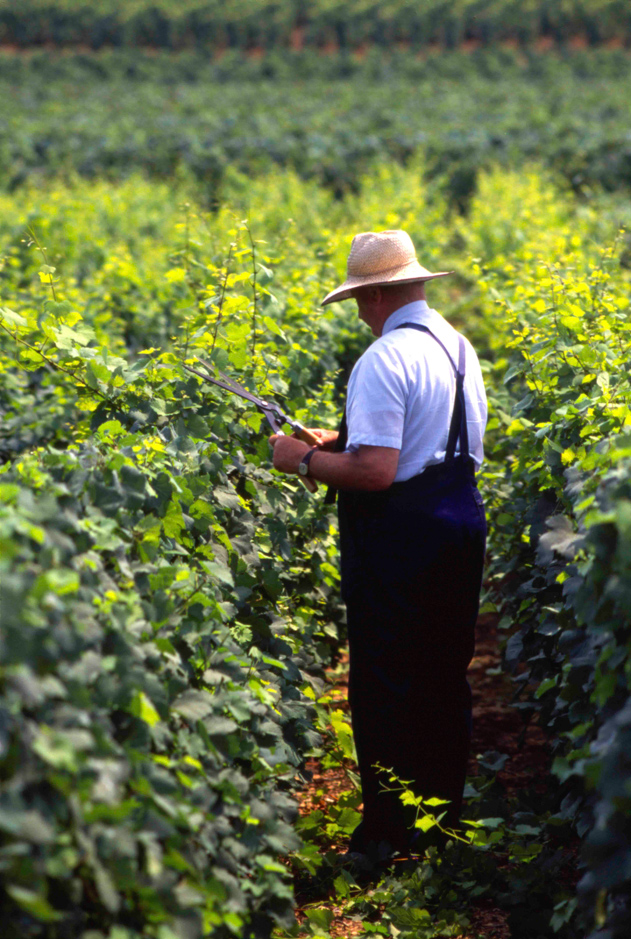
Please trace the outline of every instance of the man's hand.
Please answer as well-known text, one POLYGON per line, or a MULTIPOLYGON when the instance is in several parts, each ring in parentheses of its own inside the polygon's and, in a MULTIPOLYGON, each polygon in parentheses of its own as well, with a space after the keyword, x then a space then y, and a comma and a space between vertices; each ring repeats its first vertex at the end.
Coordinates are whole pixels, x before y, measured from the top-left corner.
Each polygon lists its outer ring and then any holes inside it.
POLYGON ((312 434, 318 438, 319 445, 321 449, 328 452, 332 451, 339 435, 338 431, 321 428, 307 428, 312 434))
POLYGON ((276 469, 285 473, 297 473, 299 464, 304 456, 312 447, 293 436, 279 435, 273 435, 268 439, 273 448, 273 464, 276 469))

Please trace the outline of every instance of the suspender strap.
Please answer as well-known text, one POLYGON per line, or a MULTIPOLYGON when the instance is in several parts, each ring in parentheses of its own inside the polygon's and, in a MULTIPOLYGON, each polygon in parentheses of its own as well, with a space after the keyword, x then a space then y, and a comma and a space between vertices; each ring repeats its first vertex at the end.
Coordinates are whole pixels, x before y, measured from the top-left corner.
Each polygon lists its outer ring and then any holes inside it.
POLYGON ((333 449, 333 452, 343 452, 346 448, 348 437, 348 431, 346 413, 346 407, 345 407, 340 424, 337 441, 336 439, 333 449))
POLYGON ((449 431, 446 452, 445 463, 453 462, 457 442, 460 438, 460 454, 465 460, 469 459, 469 446, 464 387, 466 356, 466 349, 463 337, 458 333, 459 348, 458 365, 457 367, 443 342, 426 326, 415 323, 406 323, 396 328, 411 328, 427 333, 438 343, 445 353, 456 375, 456 391, 453 411, 449 431))
MULTIPOLYGON (((348 432, 346 416, 346 407, 345 407, 340 424, 338 433, 338 437, 333 448, 333 452, 342 452, 345 450, 348 437, 348 432)), ((332 486, 328 486, 324 502, 325 506, 335 503, 337 495, 337 489, 332 486)))
POLYGON ((464 341, 459 335, 459 364, 456 376, 456 393, 446 452, 446 461, 450 462, 454 458, 457 441, 460 437, 460 447, 461 455, 465 458, 469 457, 468 431, 466 419, 466 408, 464 396, 464 341))

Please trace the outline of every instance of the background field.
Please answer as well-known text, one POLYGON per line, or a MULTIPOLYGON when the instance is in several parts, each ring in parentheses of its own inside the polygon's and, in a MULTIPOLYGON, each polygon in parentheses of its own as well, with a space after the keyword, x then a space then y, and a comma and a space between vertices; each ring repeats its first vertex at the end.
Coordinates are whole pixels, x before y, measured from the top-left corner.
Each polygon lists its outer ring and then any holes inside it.
POLYGON ((624 49, 542 51, 532 47, 445 51, 462 38, 626 39, 627 6, 607 0, 596 8, 571 3, 391 5, 385 29, 372 4, 251 6, 184 4, 44 4, 0 5, 5 40, 30 48, 0 54, 0 578, 0 857, 3 927, 7 939, 181 939, 329 934, 331 909, 314 907, 300 930, 293 922, 292 870, 325 882, 334 902, 361 921, 360 933, 408 938, 469 935, 473 905, 499 903, 515 939, 629 936, 629 688, 631 387, 629 383, 631 248, 629 57, 624 49), (309 422, 337 425, 348 370, 370 339, 348 304, 322 310, 320 299, 342 276, 354 232, 400 227, 410 231, 423 265, 456 271, 431 287, 430 302, 473 341, 482 359, 491 404, 483 487, 491 523, 483 610, 497 620, 519 711, 549 734, 552 771, 545 789, 505 799, 496 778, 503 755, 488 753, 468 791, 471 838, 403 875, 363 891, 321 850, 321 830, 346 834, 357 820, 357 802, 339 800, 323 818, 296 827, 294 798, 310 753, 342 767, 353 754, 347 722, 322 699, 324 670, 343 650, 344 624, 339 602, 335 518, 294 481, 273 475, 261 416, 194 379, 180 363, 206 357, 309 422), (327 42, 333 33, 337 44, 378 43, 358 55, 283 51, 281 46, 327 42), (227 52, 214 59, 190 47, 274 44, 264 56, 227 52), (50 41, 109 49, 56 52, 29 47, 50 41), (432 51, 399 50, 393 41, 443 44, 432 51), (177 54, 130 48, 137 43, 186 48, 177 54))
POLYGON ((595 45, 605 41, 626 41, 629 37, 631 18, 626 0, 593 0, 588 5, 581 0, 425 0, 421 3, 404 0, 393 0, 385 5, 374 0, 313 0, 179 0, 99 0, 88 5, 84 0, 64 0, 53 4, 48 0, 25 0, 17 7, 9 0, 2 0, 0 7, 0 35, 3 41, 21 46, 48 43, 99 48, 105 45, 145 45, 174 49, 197 46, 207 49, 307 46, 357 48, 368 42, 383 46, 400 43, 422 46, 433 43, 454 46, 466 40, 484 43, 510 40, 525 43, 545 39, 562 45, 572 39, 595 45))
POLYGON ((611 190, 631 186, 631 106, 628 91, 631 74, 630 58, 623 52, 571 53, 556 56, 500 50, 474 54, 441 52, 420 60, 415 55, 373 52, 360 60, 314 54, 276 55, 253 61, 236 56, 214 62, 195 54, 172 56, 124 52, 51 58, 47 53, 0 57, 0 125, 3 129, 0 162, 3 184, 11 189, 34 176, 57 174, 119 178, 139 169, 159 178, 186 177, 201 183, 200 198, 210 205, 229 193, 248 192, 245 180, 274 166, 290 168, 341 195, 357 189, 361 174, 387 159, 404 164, 420 151, 429 177, 440 177, 452 203, 462 209, 475 187, 479 170, 498 165, 518 167, 533 160, 550 168, 578 194, 594 186, 611 190))

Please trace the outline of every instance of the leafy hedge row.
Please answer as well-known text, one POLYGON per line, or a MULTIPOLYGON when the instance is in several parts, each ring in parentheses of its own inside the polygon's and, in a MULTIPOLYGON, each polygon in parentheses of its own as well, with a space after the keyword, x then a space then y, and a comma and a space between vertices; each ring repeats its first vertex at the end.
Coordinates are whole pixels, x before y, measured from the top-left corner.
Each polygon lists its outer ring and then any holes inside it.
MULTIPOLYGON (((1 485, 2 593, 2 795, 0 806, 4 936, 79 936, 92 927, 107 936, 114 924, 126 927, 128 935, 268 935, 270 922, 288 923, 292 918, 291 889, 278 857, 299 846, 290 824, 296 811, 286 792, 305 747, 315 744, 302 687, 310 664, 283 639, 284 622, 258 617, 256 641, 243 641, 253 627, 243 624, 239 642, 227 625, 237 612, 234 582, 256 580, 214 545, 204 560, 190 562, 184 541, 198 542, 209 527, 222 534, 213 503, 239 501, 231 485, 216 489, 212 502, 186 495, 186 482, 204 495, 215 480, 193 472, 176 476, 185 498, 175 506, 166 473, 161 475, 162 504, 150 480, 133 462, 135 434, 120 454, 118 471, 83 453, 23 461, 21 471, 6 474, 1 485), (161 552, 150 561, 149 547, 161 552), (192 538, 184 535, 189 518, 192 538)), ((227 531, 242 533, 244 526, 238 515, 227 531)))
MULTIPOLYGON (((3 937, 123 937, 268 936, 274 924, 288 926, 293 922, 292 891, 282 857, 301 844, 290 824, 296 813, 291 797, 304 755, 318 744, 312 705, 322 664, 327 661, 338 631, 328 622, 336 608, 330 527, 298 485, 275 481, 266 467, 267 445, 260 435, 260 417, 206 389, 180 367, 179 357, 210 351, 223 367, 249 366, 262 388, 290 391, 298 404, 313 355, 287 344, 269 317, 264 330, 275 332, 274 346, 255 329, 270 299, 260 282, 253 299, 239 293, 238 285, 252 276, 241 265, 253 261, 262 282, 268 268, 236 242, 232 253, 244 259, 230 272, 207 264, 208 283, 197 314, 188 311, 189 336, 177 353, 147 349, 131 364, 116 351, 116 331, 87 318, 67 299, 53 267, 43 263, 40 280, 53 295, 42 303, 1 310, 3 380, 0 395, 4 465, 0 478, 0 616, 4 627, 0 649, 0 849, 3 937), (276 345, 288 345, 281 380, 276 345)), ((174 267, 169 278, 176 284, 187 278, 185 268, 174 267)))
POLYGON ((0 58, 0 172, 3 188, 10 190, 49 175, 119 178, 139 170, 157 178, 186 177, 196 181, 208 206, 246 191, 249 178, 277 167, 288 168, 331 189, 339 198, 357 191, 364 173, 387 159, 406 165, 418 154, 423 154, 428 177, 440 177, 453 205, 465 210, 482 169, 499 164, 518 168, 533 160, 550 166, 574 191, 585 193, 595 186, 627 190, 631 182, 629 57, 615 50, 592 57, 584 53, 563 57, 531 55, 525 63, 514 53, 452 54, 419 62, 413 55, 371 56, 359 65, 339 56, 323 71, 316 58, 252 63, 237 55, 224 65, 211 66, 200 57, 103 56, 0 58))
POLYGON ((503 322, 496 372, 504 384, 494 391, 495 432, 502 431, 486 481, 493 508, 492 573, 504 618, 501 624, 510 630, 504 658, 512 671, 525 720, 535 719, 553 738, 555 757, 553 769, 560 783, 561 817, 572 820, 585 843, 583 855, 585 870, 577 890, 583 909, 590 912, 594 939, 623 939, 631 925, 631 864, 629 721, 631 703, 630 554, 631 385, 628 366, 631 343, 628 282, 620 268, 621 241, 613 232, 591 264, 587 263, 580 236, 568 233, 551 254, 530 244, 517 247, 509 262, 481 274, 489 310, 503 322))
POLYGON ((175 4, 170 0, 137 0, 131 3, 120 0, 100 0, 89 5, 83 0, 26 0, 18 9, 8 0, 2 0, 0 7, 0 39, 21 46, 45 43, 60 45, 83 44, 97 49, 105 45, 147 45, 174 49, 193 46, 215 47, 287 46, 294 41, 319 46, 332 41, 343 47, 355 47, 369 41, 382 45, 397 42, 410 42, 416 45, 440 42, 452 47, 467 38, 488 42, 510 38, 529 43, 543 35, 561 42, 574 35, 584 35, 593 44, 609 39, 629 36, 631 25, 628 6, 623 0, 592 0, 588 8, 579 0, 537 0, 524 6, 520 0, 434 0, 420 4, 399 0, 386 6, 371 0, 306 3, 302 0, 189 0, 175 4))
POLYGON ((431 51, 421 56, 397 47, 386 50, 370 48, 360 55, 339 52, 324 56, 313 50, 272 50, 263 56, 248 56, 237 50, 215 58, 194 50, 184 50, 176 54, 161 50, 127 49, 102 49, 99 53, 73 50, 59 51, 35 48, 22 52, 0 48, 0 78, 14 84, 32 82, 31 93, 47 98, 46 81, 89 84, 108 80, 128 83, 149 82, 164 86, 246 83, 259 83, 268 80, 288 84, 302 80, 329 80, 389 81, 400 79, 416 82, 431 79, 466 81, 476 76, 496 80, 518 76, 525 82, 544 80, 561 84, 575 77, 583 81, 623 80, 630 69, 627 50, 611 48, 590 49, 568 48, 544 52, 533 48, 517 49, 506 45, 470 50, 431 51))

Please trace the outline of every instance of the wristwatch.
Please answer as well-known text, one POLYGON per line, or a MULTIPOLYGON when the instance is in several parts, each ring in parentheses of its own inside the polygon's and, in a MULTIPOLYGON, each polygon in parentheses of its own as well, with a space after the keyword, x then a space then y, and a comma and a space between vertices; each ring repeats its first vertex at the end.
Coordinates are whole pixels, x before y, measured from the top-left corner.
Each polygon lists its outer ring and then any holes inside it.
POLYGON ((299 464, 298 469, 298 473, 302 476, 308 476, 309 472, 309 463, 315 451, 319 449, 319 447, 315 446, 307 452, 299 464))

